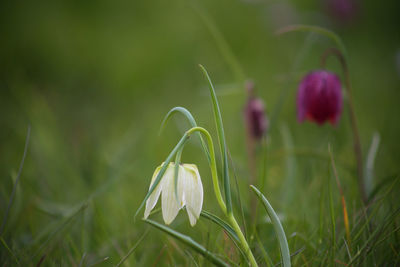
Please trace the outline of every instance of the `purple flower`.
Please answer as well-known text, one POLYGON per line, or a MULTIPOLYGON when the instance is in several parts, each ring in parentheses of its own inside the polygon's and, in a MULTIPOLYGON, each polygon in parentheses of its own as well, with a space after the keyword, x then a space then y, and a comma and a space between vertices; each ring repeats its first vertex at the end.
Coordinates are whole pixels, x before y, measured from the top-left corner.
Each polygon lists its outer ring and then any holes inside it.
POLYGON ((339 78, 334 74, 330 72, 322 70, 318 70, 307 74, 300 83, 297 94, 297 117, 299 122, 302 122, 306 119, 313 121, 320 125, 328 120, 332 125, 336 124, 340 116, 342 109, 342 99, 341 84, 339 78))
POLYGON ((245 108, 245 117, 246 125, 248 129, 250 135, 255 139, 259 139, 263 136, 266 131, 268 126, 268 122, 265 115, 265 109, 263 101, 261 99, 254 97, 249 97, 247 104, 245 108))
POLYGON ((358 2, 355 0, 325 0, 325 2, 326 8, 331 16, 338 20, 341 24, 348 23, 355 19, 358 13, 359 9, 358 2))

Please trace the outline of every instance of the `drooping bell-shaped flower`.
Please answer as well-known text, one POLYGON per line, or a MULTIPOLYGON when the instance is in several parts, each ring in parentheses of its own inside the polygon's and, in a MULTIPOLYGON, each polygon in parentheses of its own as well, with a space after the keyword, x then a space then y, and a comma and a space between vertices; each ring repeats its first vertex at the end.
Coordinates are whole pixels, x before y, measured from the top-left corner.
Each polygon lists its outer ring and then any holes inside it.
POLYGON ((328 121, 333 125, 335 125, 340 117, 342 109, 342 97, 341 84, 339 78, 333 73, 323 70, 317 70, 319 71, 314 71, 306 75, 301 82, 298 88, 297 97, 297 117, 299 122, 302 122, 306 119, 313 121, 320 125, 327 121, 328 121))
POLYGON ((267 118, 265 114, 265 106, 263 100, 255 96, 254 91, 254 86, 253 82, 247 82, 246 86, 248 95, 248 99, 244 111, 244 117, 248 133, 252 139, 258 140, 266 133, 268 126, 268 122, 267 118))
MULTIPOLYGON (((170 163, 159 183, 146 202, 146 206, 144 216, 146 220, 156 204, 161 193, 161 198, 162 214, 165 224, 170 224, 175 218, 181 208, 186 207, 191 226, 195 225, 200 215, 203 202, 203 188, 200 176, 196 165, 192 164, 180 164, 179 169, 177 183, 177 187, 175 187, 174 176, 175 163, 170 163)), ((161 164, 155 171, 151 181, 150 188, 154 182, 162 166, 161 164)))
POLYGON ((245 118, 246 122, 249 132, 254 139, 259 139, 263 136, 267 129, 268 123, 265 114, 265 109, 263 101, 260 99, 255 97, 251 97, 250 99, 249 97, 245 110, 245 118))

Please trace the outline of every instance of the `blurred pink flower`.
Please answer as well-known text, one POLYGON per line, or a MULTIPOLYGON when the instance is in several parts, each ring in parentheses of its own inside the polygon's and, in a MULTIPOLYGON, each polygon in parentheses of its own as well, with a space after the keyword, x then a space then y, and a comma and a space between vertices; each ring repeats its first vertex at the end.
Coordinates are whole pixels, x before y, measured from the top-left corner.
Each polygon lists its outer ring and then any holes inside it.
POLYGON ((264 135, 267 130, 268 124, 265 114, 265 107, 263 101, 259 98, 254 97, 250 96, 247 103, 245 110, 245 119, 248 130, 250 134, 253 139, 260 139, 264 135))
POLYGON ((307 119, 321 125, 328 120, 332 125, 336 125, 341 114, 342 108, 342 99, 341 84, 339 78, 334 74, 330 72, 322 70, 318 70, 310 73, 305 76, 298 87, 297 98, 297 117, 299 122, 302 122, 307 119))
POLYGON ((330 15, 336 19, 337 19, 337 21, 341 23, 341 24, 350 22, 354 20, 357 16, 359 12, 359 6, 356 0, 325 0, 325 4, 326 8, 330 15))

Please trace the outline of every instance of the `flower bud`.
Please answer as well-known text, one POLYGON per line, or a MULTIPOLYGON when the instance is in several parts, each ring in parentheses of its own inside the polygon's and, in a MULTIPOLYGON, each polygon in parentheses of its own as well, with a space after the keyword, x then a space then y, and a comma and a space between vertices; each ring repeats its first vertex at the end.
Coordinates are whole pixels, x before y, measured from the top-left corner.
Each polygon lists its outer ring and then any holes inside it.
POLYGON ((336 124, 340 116, 342 109, 342 97, 341 84, 339 78, 333 73, 323 70, 319 70, 310 73, 305 76, 298 87, 297 98, 297 117, 299 122, 302 122, 306 119, 313 121, 320 125, 328 120, 332 125, 336 124))
POLYGON ((346 24, 352 22, 357 16, 359 12, 359 8, 358 1, 356 0, 325 0, 325 7, 330 15, 335 19, 341 24, 346 24))
POLYGON ((265 109, 263 101, 259 98, 253 97, 249 97, 245 110, 245 117, 246 125, 248 129, 250 135, 255 139, 260 139, 265 133, 267 129, 268 125, 268 123, 265 114, 265 109))

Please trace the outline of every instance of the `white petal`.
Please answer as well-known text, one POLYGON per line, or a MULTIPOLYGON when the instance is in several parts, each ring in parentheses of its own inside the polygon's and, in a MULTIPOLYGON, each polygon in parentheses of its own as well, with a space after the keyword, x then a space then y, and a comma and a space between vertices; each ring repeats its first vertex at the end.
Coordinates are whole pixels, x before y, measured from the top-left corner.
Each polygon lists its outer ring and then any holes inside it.
POLYGON ((181 164, 179 167, 178 186, 178 192, 177 192, 179 203, 180 208, 184 207, 186 204, 186 198, 184 193, 184 189, 186 185, 186 181, 185 177, 186 173, 184 168, 183 168, 181 164))
POLYGON ((199 172, 196 165, 190 164, 184 164, 185 171, 185 183, 184 194, 186 202, 186 207, 190 222, 191 226, 195 226, 196 222, 200 215, 202 207, 203 201, 203 188, 199 172))
MULTIPOLYGON (((165 224, 170 224, 174 220, 182 206, 176 198, 174 182, 174 165, 171 164, 168 168, 163 178, 162 201, 162 213, 165 224)), ((178 194, 179 192, 179 178, 178 176, 178 194)), ((179 173, 182 173, 181 169, 179 173)))
MULTIPOLYGON (((156 204, 161 192, 162 188, 163 179, 161 179, 159 183, 155 189, 149 197, 146 202, 145 212, 144 214, 144 218, 147 219, 151 211, 154 207, 156 204)), ((150 189, 154 182, 161 168, 161 166, 157 167, 153 175, 149 188, 150 189)))

